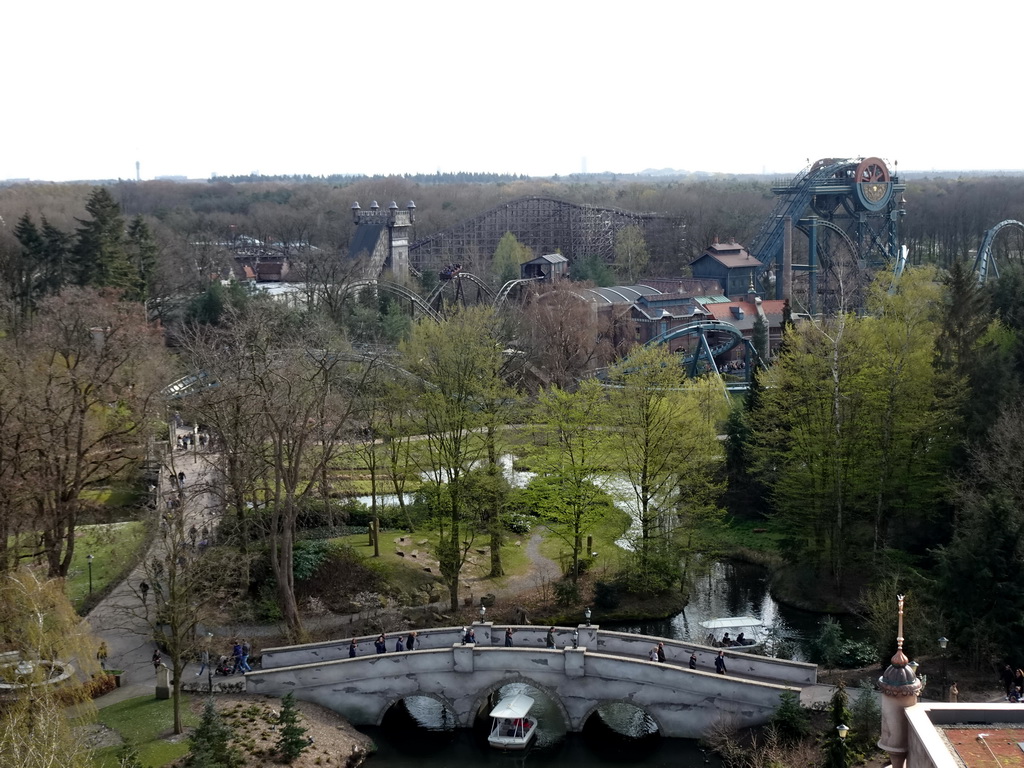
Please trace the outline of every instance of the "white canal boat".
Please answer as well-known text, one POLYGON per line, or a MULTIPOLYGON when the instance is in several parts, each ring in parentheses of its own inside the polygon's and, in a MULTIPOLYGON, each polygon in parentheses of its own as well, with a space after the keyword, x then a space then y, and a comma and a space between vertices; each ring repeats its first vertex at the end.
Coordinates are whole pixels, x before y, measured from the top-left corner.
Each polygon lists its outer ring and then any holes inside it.
POLYGON ((528 716, 534 702, 533 698, 521 693, 502 698, 490 713, 492 725, 488 740, 490 746, 504 750, 525 750, 537 729, 537 720, 528 716))
POLYGON ((749 616, 739 616, 718 618, 700 622, 700 626, 710 631, 704 640, 705 644, 713 647, 728 648, 743 652, 761 650, 765 644, 764 627, 762 620, 749 616))

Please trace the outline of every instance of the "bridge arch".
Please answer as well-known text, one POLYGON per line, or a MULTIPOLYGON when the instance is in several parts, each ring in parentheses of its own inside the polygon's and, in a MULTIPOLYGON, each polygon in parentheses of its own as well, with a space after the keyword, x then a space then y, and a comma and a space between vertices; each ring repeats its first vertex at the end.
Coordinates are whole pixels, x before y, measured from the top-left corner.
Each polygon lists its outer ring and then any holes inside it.
POLYGON ((395 707, 402 702, 412 698, 425 698, 433 700, 437 702, 448 711, 451 712, 456 723, 457 727, 464 727, 462 723, 458 722, 458 718, 457 709, 455 703, 442 694, 430 691, 417 691, 415 692, 397 696, 387 701, 381 710, 377 719, 376 726, 382 726, 385 719, 389 712, 395 707))
POLYGON ((547 698, 553 702, 559 713, 567 730, 573 730, 573 721, 559 694, 551 688, 525 675, 518 673, 491 683, 476 696, 469 711, 469 722, 466 727, 471 727, 475 718, 484 710, 485 705, 489 705, 490 696, 504 686, 512 684, 523 684, 531 686, 544 694, 547 698))
POLYGON ((657 729, 657 733, 660 737, 664 732, 664 727, 655 713, 644 707, 631 701, 626 701, 619 699, 609 699, 596 702, 581 718, 578 730, 582 731, 592 716, 598 713, 601 708, 607 705, 614 704, 624 704, 632 707, 641 712, 653 721, 657 729))

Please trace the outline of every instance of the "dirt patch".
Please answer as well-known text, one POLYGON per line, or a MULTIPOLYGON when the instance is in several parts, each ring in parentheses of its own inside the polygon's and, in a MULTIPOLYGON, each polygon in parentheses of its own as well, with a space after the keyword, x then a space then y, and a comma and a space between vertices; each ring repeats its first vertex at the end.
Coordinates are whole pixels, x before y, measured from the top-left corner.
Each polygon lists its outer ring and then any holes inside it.
POLYGON ((122 737, 115 731, 102 723, 91 723, 73 729, 77 739, 85 743, 93 750, 122 745, 123 741, 122 737))
MULTIPOLYGON (((372 741, 353 727, 339 714, 311 702, 295 701, 300 714, 300 726, 306 729, 306 735, 311 741, 310 746, 291 764, 292 768, 353 768, 360 765, 373 750, 372 741)), ((216 698, 217 710, 237 734, 233 740, 245 759, 244 768, 258 768, 276 763, 276 744, 280 735, 277 729, 277 718, 281 708, 281 699, 271 697, 239 695, 216 698)), ((200 713, 205 703, 204 697, 195 697, 190 705, 200 713)))

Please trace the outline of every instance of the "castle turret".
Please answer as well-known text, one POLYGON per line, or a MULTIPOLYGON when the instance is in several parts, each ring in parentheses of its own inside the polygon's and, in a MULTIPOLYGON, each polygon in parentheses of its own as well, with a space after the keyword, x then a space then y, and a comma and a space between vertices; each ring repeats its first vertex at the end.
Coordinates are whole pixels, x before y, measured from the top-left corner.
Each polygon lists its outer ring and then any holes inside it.
POLYGON ((917 703, 922 686, 902 648, 904 640, 903 633, 903 613, 904 595, 898 595, 898 625, 897 648, 890 665, 879 679, 879 687, 882 693, 882 708, 881 735, 877 745, 889 754, 892 768, 904 768, 908 750, 908 723, 905 710, 917 703))

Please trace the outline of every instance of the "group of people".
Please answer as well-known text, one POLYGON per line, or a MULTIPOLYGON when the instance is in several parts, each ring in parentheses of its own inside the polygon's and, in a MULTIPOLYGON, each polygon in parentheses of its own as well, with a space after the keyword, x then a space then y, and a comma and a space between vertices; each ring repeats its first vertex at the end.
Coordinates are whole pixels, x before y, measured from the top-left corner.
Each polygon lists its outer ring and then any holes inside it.
POLYGON ((705 644, 714 647, 736 647, 748 645, 753 645, 755 641, 746 638, 744 632, 740 632, 735 638, 731 638, 729 632, 725 632, 721 641, 717 640, 713 633, 709 633, 705 644))
MULTIPOLYGON (((648 655, 651 662, 667 663, 667 656, 663 641, 659 643, 651 648, 648 655)), ((724 651, 719 651, 714 662, 716 674, 727 674, 727 669, 724 651)), ((691 651, 688 662, 688 668, 695 671, 698 667, 698 659, 696 651, 691 651)))
POLYGON ((1009 664, 1005 664, 1000 673, 1000 677, 1005 689, 1007 701, 1018 703, 1024 702, 1024 669, 1018 668, 1015 671, 1009 664))
MULTIPOLYGON (((397 635, 394 648, 394 652, 403 652, 407 650, 416 650, 418 643, 418 632, 412 631, 407 636, 397 635)), ((387 653, 387 638, 385 634, 381 633, 374 642, 374 646, 376 654, 383 654, 387 653)), ((356 638, 352 638, 349 647, 348 658, 355 658, 358 654, 358 643, 356 638)))
POLYGON ((220 655, 215 664, 211 664, 211 656, 208 648, 203 648, 199 655, 200 668, 196 675, 197 677, 203 674, 207 669, 211 669, 217 674, 226 676, 238 673, 244 674, 253 670, 248 661, 251 654, 251 644, 245 639, 234 639, 232 643, 231 656, 220 655))
POLYGON ((449 279, 460 272, 462 269, 462 263, 454 263, 445 266, 440 270, 439 277, 442 279, 449 279))

